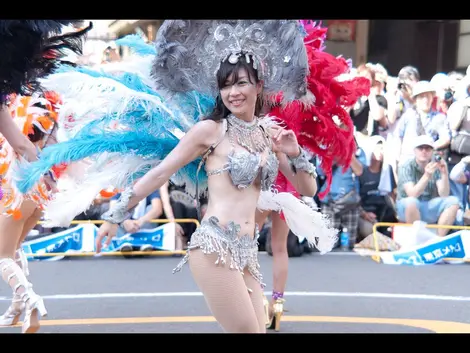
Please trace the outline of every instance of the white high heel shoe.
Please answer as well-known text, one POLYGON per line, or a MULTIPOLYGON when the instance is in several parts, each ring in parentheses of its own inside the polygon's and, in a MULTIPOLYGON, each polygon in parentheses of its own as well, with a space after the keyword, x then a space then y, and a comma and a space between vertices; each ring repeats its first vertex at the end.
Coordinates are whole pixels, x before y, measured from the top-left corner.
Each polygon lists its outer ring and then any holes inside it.
MULTIPOLYGON (((26 306, 20 296, 13 293, 13 298, 11 303, 3 315, 0 316, 0 326, 11 326, 16 325, 24 311, 26 306)), ((15 260, 18 265, 23 271, 27 278, 29 274, 28 262, 27 257, 22 248, 19 248, 15 254, 15 260)), ((30 290, 32 288, 32 284, 28 281, 30 290)))
MULTIPOLYGON (((38 331, 40 327, 39 318, 48 315, 44 305, 43 299, 33 291, 32 286, 28 281, 21 268, 12 258, 0 258, 0 271, 4 280, 8 283, 13 290, 14 298, 20 297, 25 306, 25 317, 23 321, 22 330, 23 333, 33 333, 38 331)), ((19 314, 15 314, 12 319, 11 315, 6 316, 13 322, 19 314)))
POLYGON ((11 304, 7 309, 4 314, 0 316, 0 326, 11 326, 16 325, 25 309, 25 305, 23 301, 20 297, 14 297, 11 304))
POLYGON ((28 293, 29 292, 25 292, 23 298, 26 298, 25 302, 26 304, 26 311, 25 316, 22 327, 22 333, 34 333, 38 331, 40 327, 40 318, 47 316, 47 311, 44 304, 43 300, 40 296, 33 292, 28 293))

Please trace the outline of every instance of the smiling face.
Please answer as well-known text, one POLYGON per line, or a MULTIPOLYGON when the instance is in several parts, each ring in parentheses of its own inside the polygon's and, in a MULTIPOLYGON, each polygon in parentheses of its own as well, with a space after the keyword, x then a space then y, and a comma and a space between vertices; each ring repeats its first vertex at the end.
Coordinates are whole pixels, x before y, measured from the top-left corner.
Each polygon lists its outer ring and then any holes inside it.
POLYGON ((254 80, 249 75, 247 71, 243 68, 241 68, 236 76, 233 72, 228 78, 225 83, 225 87, 221 89, 221 96, 224 104, 232 113, 234 115, 244 120, 250 121, 254 115, 255 107, 258 93, 261 91, 261 85, 253 82, 254 80))
POLYGON ((247 121, 252 121, 255 114, 255 110, 259 94, 262 92, 262 82, 257 80, 256 73, 252 66, 245 61, 245 57, 243 55, 236 64, 231 64, 227 62, 222 63, 221 68, 218 73, 218 77, 221 99, 226 108, 235 116, 240 119, 247 121))

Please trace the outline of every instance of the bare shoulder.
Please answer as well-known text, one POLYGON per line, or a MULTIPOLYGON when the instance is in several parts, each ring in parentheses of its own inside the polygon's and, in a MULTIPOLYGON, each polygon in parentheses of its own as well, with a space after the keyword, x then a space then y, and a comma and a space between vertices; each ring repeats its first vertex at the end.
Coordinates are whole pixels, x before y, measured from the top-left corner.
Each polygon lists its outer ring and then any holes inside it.
POLYGON ((221 121, 206 120, 202 120, 193 126, 188 133, 192 135, 193 139, 197 140, 200 144, 209 147, 217 142, 221 138, 223 125, 221 121))

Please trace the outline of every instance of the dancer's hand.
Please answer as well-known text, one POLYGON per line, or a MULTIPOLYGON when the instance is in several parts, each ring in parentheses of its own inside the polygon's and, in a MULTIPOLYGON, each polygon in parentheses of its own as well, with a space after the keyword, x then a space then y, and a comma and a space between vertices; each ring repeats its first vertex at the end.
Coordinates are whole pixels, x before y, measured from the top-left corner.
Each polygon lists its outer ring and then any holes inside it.
POLYGON ((275 148, 279 151, 285 153, 289 157, 294 158, 298 156, 300 152, 299 145, 295 133, 291 130, 287 130, 279 126, 271 126, 272 134, 272 138, 275 148))
POLYGON ((103 245, 102 246, 102 241, 105 237, 107 238, 104 244, 104 248, 105 247, 109 246, 111 242, 113 237, 117 234, 118 226, 119 228, 118 224, 113 224, 109 222, 104 222, 101 226, 98 231, 98 234, 96 240, 96 253, 100 253, 103 245))

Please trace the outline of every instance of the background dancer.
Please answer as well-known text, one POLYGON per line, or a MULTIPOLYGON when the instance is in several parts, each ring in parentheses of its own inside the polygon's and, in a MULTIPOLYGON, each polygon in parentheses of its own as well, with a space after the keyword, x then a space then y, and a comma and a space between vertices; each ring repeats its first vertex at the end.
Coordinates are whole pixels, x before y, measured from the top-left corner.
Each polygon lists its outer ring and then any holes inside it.
MULTIPOLYGON (((4 140, 2 146, 2 184, 5 188, 2 202, 3 212, 0 223, 0 264, 3 279, 14 289, 14 303, 1 318, 3 324, 15 323, 24 309, 22 304, 26 304, 26 315, 23 326, 23 332, 35 332, 39 327, 38 316, 46 313, 42 300, 32 290, 21 267, 15 262, 15 252, 30 229, 36 225, 38 214, 30 201, 23 202, 23 196, 15 189, 11 174, 13 170, 11 163, 16 164, 20 159, 35 160, 42 140, 41 136, 47 132, 30 130, 34 114, 40 114, 42 108, 34 107, 32 112, 26 113, 28 105, 20 106, 25 103, 31 104, 29 96, 42 90, 38 80, 48 75, 61 64, 67 63, 61 59, 68 54, 66 50, 80 54, 82 47, 82 37, 92 26, 73 33, 59 34, 65 26, 75 24, 83 21, 21 20, 0 20, 0 27, 0 107, 0 132, 4 140), (8 105, 11 100, 20 105, 19 111, 15 112, 23 118, 12 119, 8 105), (18 129, 17 122, 24 126, 26 130, 18 129), (25 97, 9 97, 13 94, 19 94, 25 97)), ((48 196, 44 191, 46 179, 51 183, 48 177, 41 176, 41 183, 28 193, 32 201, 41 203, 48 196)), ((27 262, 22 253, 18 252, 16 257, 21 257, 20 265, 26 266, 27 262)), ((36 130, 42 123, 37 123, 36 130)))
MULTIPOLYGON (((13 297, 11 305, 0 318, 0 325, 15 325, 22 313, 26 310, 22 328, 22 333, 33 333, 39 329, 39 317, 47 314, 42 298, 33 291, 32 284, 26 279, 29 274, 27 257, 22 250, 21 245, 29 232, 34 228, 41 217, 44 204, 49 200, 53 191, 47 183, 39 183, 28 194, 24 195, 15 190, 12 180, 17 161, 21 158, 6 139, 2 139, 0 153, 0 166, 2 174, 2 193, 0 223, 0 267, 4 281, 13 289, 13 297)), ((9 108, 14 121, 17 126, 33 144, 38 151, 50 144, 56 143, 56 134, 57 109, 61 99, 53 92, 46 92, 42 95, 26 96, 13 96, 9 108)), ((54 178, 59 177, 59 173, 55 173, 54 178)))
MULTIPOLYGON (((348 168, 354 149, 354 132, 352 120, 342 106, 354 105, 360 96, 368 94, 369 81, 362 78, 356 78, 340 82, 338 78, 349 71, 349 66, 345 58, 337 57, 323 51, 327 28, 323 28, 310 20, 302 20, 301 23, 307 34, 304 39, 307 51, 309 68, 308 85, 308 95, 304 98, 286 105, 278 104, 268 113, 274 116, 283 126, 294 131, 301 146, 312 152, 321 160, 322 168, 327 171, 327 188, 322 192, 322 196, 328 194, 331 178, 331 167, 335 156, 338 166, 348 168), (334 115, 338 119, 335 123, 334 115)), ((278 212, 272 212, 271 243, 273 258, 273 289, 271 298, 269 302, 267 327, 280 331, 280 321, 284 311, 284 292, 288 275, 288 261, 287 240, 290 229, 282 214, 278 212)), ((298 198, 302 196, 283 174, 279 173, 276 180, 276 189, 280 192, 286 192, 291 193, 298 198)), ((269 214, 257 211, 256 221, 260 230, 269 214)))

